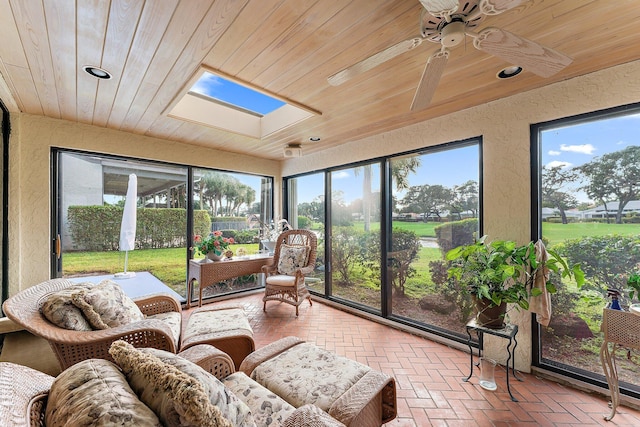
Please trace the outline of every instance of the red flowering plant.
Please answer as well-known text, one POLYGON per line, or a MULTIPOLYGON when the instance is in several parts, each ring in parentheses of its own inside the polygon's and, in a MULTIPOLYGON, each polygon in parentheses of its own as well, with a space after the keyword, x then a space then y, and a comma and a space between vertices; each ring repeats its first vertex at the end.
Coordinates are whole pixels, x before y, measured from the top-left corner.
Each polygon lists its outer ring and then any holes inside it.
POLYGON ((235 241, 232 237, 228 238, 224 237, 223 236, 221 231, 215 231, 205 238, 199 235, 195 235, 194 240, 195 248, 200 254, 205 255, 210 252, 211 252, 219 256, 223 254, 229 246, 231 244, 235 243, 235 241))

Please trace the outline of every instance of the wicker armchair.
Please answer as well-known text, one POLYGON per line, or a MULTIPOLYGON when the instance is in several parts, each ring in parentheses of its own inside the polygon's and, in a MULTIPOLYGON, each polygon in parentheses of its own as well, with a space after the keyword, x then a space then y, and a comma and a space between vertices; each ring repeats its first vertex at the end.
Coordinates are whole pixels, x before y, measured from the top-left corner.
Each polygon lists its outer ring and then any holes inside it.
POLYGON ((305 284, 305 275, 310 274, 314 270, 317 253, 317 239, 316 234, 308 230, 289 230, 280 234, 277 239, 274 253, 273 264, 261 267, 266 276, 265 292, 263 310, 266 311, 266 302, 273 300, 287 303, 295 306, 297 317, 299 313, 298 307, 306 298, 312 306, 311 296, 305 284), (287 263, 287 258, 293 262, 287 263), (301 252, 306 250, 306 253, 301 252))
MULTIPOLYGON (((78 331, 61 328, 48 321, 41 313, 40 309, 49 294, 74 285, 72 281, 64 279, 53 279, 25 289, 8 299, 3 304, 4 313, 13 321, 35 335, 43 338, 48 341, 60 365, 62 370, 80 361, 91 358, 98 358, 112 360, 108 350, 112 342, 121 339, 137 347, 152 347, 176 353, 178 349, 172 328, 166 323, 157 319, 146 319, 121 326, 102 330, 86 331, 78 331)), ((142 312, 147 316, 173 311, 181 312, 181 305, 172 296, 165 294, 158 294, 134 300, 142 312)))

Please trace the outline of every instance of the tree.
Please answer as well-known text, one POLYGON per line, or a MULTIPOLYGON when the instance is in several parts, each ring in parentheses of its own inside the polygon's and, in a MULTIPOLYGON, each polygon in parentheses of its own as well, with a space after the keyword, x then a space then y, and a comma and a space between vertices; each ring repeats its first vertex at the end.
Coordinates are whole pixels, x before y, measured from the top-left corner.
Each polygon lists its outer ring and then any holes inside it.
MULTIPOLYGON (((576 169, 583 174, 588 181, 583 188, 589 196, 604 203, 607 212, 606 201, 617 198, 618 204, 615 221, 619 225, 622 221, 622 212, 628 202, 637 198, 640 191, 640 146, 630 146, 622 150, 606 154, 580 166, 576 169)), ((606 212, 607 219, 610 216, 606 212)))
POLYGON ((441 185, 431 185, 425 184, 425 185, 410 187, 403 201, 404 205, 412 208, 414 212, 425 213, 425 219, 433 215, 441 219, 441 215, 445 209, 453 204, 454 194, 452 190, 441 185))
POLYGON ((567 224, 566 210, 577 207, 579 202, 575 196, 566 192, 561 190, 568 183, 575 181, 576 177, 575 171, 568 169, 564 169, 563 166, 555 166, 550 168, 542 167, 542 183, 541 187, 542 203, 543 207, 557 208, 561 216, 562 224, 567 224))
POLYGON ((397 191, 405 190, 409 188, 409 182, 408 177, 410 173, 416 173, 421 164, 420 158, 417 156, 413 156, 399 159, 396 159, 391 162, 391 174, 393 182, 397 191))
POLYGON ((469 180, 461 185, 453 187, 453 200, 451 206, 451 213, 458 213, 458 219, 462 219, 460 213, 469 211, 472 212, 472 217, 477 217, 479 205, 478 190, 478 183, 473 180, 469 180))

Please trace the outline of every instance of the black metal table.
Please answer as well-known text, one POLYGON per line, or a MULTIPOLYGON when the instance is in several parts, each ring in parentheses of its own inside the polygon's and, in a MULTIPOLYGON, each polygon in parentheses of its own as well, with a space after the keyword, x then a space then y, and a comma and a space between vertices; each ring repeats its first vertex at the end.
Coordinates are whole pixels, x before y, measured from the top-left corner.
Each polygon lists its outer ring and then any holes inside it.
POLYGON ((467 323, 466 328, 468 336, 468 344, 470 351, 470 375, 462 381, 468 382, 473 374, 473 362, 472 337, 471 332, 475 331, 478 337, 479 343, 479 348, 478 352, 480 357, 482 356, 483 338, 483 334, 488 334, 503 338, 508 340, 507 350, 508 356, 506 363, 506 378, 507 390, 513 402, 519 401, 511 394, 509 379, 509 363, 511 360, 511 368, 514 378, 519 381, 524 381, 517 376, 515 368, 515 349, 517 346, 517 341, 516 337, 518 330, 518 325, 506 324, 504 328, 498 329, 489 328, 479 325, 474 319, 467 323), (513 343, 513 348, 510 347, 513 343))

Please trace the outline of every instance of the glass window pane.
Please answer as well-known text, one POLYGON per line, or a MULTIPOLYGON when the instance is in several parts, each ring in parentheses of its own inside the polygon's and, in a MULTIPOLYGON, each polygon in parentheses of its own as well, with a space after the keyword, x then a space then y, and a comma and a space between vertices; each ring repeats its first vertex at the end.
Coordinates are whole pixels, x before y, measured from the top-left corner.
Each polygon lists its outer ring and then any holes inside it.
POLYGON ((186 295, 186 194, 187 168, 147 162, 115 159, 97 155, 62 152, 59 158, 59 172, 60 192, 58 196, 61 225, 62 265, 62 276, 101 275, 123 272, 126 266, 128 272, 148 271, 181 295, 186 295), (137 183, 135 245, 133 250, 120 251, 120 231, 130 174, 135 174, 137 183))
POLYGON ((311 290, 325 295, 325 269, 324 250, 325 246, 324 233, 325 225, 324 214, 325 210, 324 195, 325 191, 324 178, 324 173, 317 173, 289 179, 287 183, 288 187, 288 207, 289 215, 288 220, 293 229, 309 229, 315 232, 318 238, 318 247, 315 271, 305 277, 306 286, 311 290))
POLYGON ((471 298, 460 291, 463 285, 447 278, 447 262, 443 259, 447 251, 459 245, 471 243, 479 228, 479 144, 466 145, 456 148, 393 158, 391 162, 392 188, 392 219, 391 248, 388 254, 388 280, 393 288, 392 299, 392 314, 457 334, 466 336, 464 326, 473 314, 471 298))
MULTIPOLYGON (((549 327, 541 327, 541 358, 543 363, 600 376, 603 374, 599 353, 602 342, 601 324, 603 307, 611 300, 607 296, 609 288, 621 292, 620 303, 624 309, 638 299, 630 300, 626 291, 629 274, 640 272, 640 131, 640 115, 636 109, 632 114, 618 115, 607 114, 582 122, 569 121, 550 127, 542 127, 539 136, 541 185, 539 189, 541 203, 540 212, 542 236, 549 248, 559 251, 571 264, 579 262, 586 275, 586 283, 580 290, 572 281, 564 281, 552 298, 553 314, 549 327)), ((640 357, 632 352, 629 357, 617 357, 619 379, 636 391, 640 390, 637 372, 640 357)))
POLYGON ((359 167, 331 171, 331 236, 332 295, 366 306, 379 312, 381 305, 381 291, 380 262, 381 258, 380 231, 381 198, 380 189, 380 164, 367 164, 359 167))
MULTIPOLYGON (((227 248, 218 250, 224 259, 230 254, 232 259, 253 255, 266 251, 261 244, 260 234, 263 229, 274 225, 272 214, 272 178, 246 174, 226 172, 208 169, 193 169, 194 243, 193 255, 194 260, 200 260, 205 257, 205 252, 198 250, 197 239, 205 238, 213 233, 221 233, 222 238, 229 243, 227 248)), ((261 283, 256 273, 208 286, 203 290, 203 298, 260 287, 261 283)))

